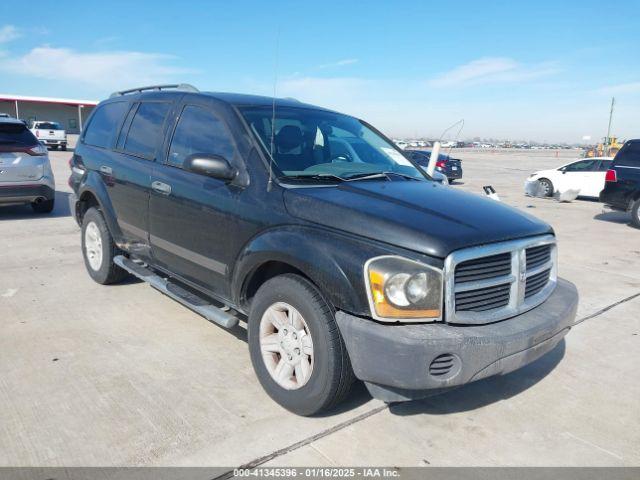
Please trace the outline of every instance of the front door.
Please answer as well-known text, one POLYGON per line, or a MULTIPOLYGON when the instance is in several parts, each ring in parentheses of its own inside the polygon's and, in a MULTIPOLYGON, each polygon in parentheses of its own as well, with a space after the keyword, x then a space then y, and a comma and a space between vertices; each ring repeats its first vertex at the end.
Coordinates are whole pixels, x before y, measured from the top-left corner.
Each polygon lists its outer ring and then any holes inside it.
POLYGON ((217 113, 215 103, 206 99, 189 99, 181 107, 175 128, 167 149, 166 161, 156 165, 152 175, 152 188, 150 200, 150 242, 155 263, 187 281, 214 293, 222 299, 229 299, 228 277, 234 249, 229 244, 234 237, 237 200, 240 190, 231 184, 183 169, 184 160, 191 154, 213 154, 221 156, 233 163, 238 161, 236 144, 222 116, 217 113))

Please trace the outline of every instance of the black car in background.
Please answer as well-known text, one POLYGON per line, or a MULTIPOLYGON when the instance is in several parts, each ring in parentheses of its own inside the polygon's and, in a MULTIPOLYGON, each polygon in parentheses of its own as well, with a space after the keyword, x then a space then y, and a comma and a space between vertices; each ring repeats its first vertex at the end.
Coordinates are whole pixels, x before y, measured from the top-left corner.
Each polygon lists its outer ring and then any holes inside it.
MULTIPOLYGON (((462 171, 461 160, 452 158, 448 155, 440 153, 438 156, 435 169, 445 175, 449 181, 461 179, 463 173, 462 171)), ((421 166, 427 168, 430 159, 431 153, 432 152, 424 150, 405 150, 405 154, 412 160, 421 166)))
POLYGON ((631 217, 632 223, 635 227, 640 228, 640 139, 635 139, 627 141, 616 155, 610 169, 607 171, 605 179, 605 187, 600 194, 600 201, 606 204, 616 210, 627 211, 631 212, 631 217))

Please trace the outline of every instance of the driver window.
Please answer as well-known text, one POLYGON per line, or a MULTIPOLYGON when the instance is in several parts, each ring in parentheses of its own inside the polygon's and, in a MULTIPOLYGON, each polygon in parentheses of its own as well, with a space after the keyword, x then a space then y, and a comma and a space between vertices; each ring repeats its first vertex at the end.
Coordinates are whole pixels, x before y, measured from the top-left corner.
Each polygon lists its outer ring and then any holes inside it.
POLYGON ((175 130, 171 143, 167 164, 181 168, 186 158, 190 155, 197 153, 219 155, 231 162, 234 155, 234 142, 223 121, 207 109, 193 105, 186 105, 183 110, 175 130))

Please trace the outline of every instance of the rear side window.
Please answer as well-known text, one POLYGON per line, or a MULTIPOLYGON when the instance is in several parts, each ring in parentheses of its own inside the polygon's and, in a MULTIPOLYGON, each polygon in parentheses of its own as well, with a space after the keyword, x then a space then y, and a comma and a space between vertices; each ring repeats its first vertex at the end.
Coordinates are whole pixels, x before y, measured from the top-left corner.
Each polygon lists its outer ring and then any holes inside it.
POLYGON ((599 167, 599 171, 606 171, 611 168, 612 160, 602 160, 599 167))
POLYGON ((576 172, 595 171, 595 167, 596 161, 594 160, 583 160, 571 164, 566 166, 562 170, 569 172, 576 172))
POLYGON ((188 156, 197 153, 219 155, 230 161, 233 157, 234 149, 233 139, 222 121, 212 112, 199 106, 189 105, 184 108, 179 120, 172 140, 167 163, 173 166, 181 167, 188 156))
POLYGON ((623 147, 617 154, 614 160, 616 166, 625 166, 640 167, 640 142, 636 141, 631 142, 627 142, 623 147))
POLYGON ((23 123, 8 123, 0 122, 0 146, 8 146, 12 145, 31 146, 37 144, 38 142, 36 138, 23 123))
POLYGON ((128 153, 149 159, 153 159, 162 134, 162 127, 171 104, 164 102, 143 102, 139 106, 131 123, 124 146, 124 150, 128 153))
POLYGON ((128 102, 116 102, 103 105, 97 108, 85 132, 83 139, 84 143, 90 145, 103 148, 111 148, 117 135, 122 118, 128 106, 128 102))

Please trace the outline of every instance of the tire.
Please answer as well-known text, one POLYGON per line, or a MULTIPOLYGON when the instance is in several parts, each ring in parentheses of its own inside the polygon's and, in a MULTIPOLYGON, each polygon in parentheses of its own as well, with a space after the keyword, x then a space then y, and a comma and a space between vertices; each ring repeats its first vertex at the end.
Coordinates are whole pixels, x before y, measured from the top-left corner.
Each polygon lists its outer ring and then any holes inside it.
POLYGON ((345 345, 340 335, 333 310, 315 286, 303 277, 293 274, 286 274, 270 279, 261 286, 253 299, 248 321, 248 335, 251 360, 258 379, 269 396, 276 402, 288 410, 299 415, 308 416, 330 409, 339 403, 347 396, 354 381, 353 372, 345 345), (291 330, 286 328, 289 324, 278 330, 267 320, 275 310, 280 320, 287 319, 291 308, 301 315, 304 329, 295 328, 291 330), (293 366, 284 360, 289 350, 295 356, 295 348, 291 347, 291 338, 283 334, 286 330, 291 336, 298 332, 298 345, 302 353, 300 361, 293 366), (291 373, 283 382, 288 382, 286 389, 272 374, 283 361, 285 366, 280 370, 291 373), (273 348, 263 354, 263 343, 268 334, 276 336, 276 343, 269 343, 273 348), (303 365, 306 361, 308 375, 305 380, 303 365), (283 311, 289 307, 288 312, 283 311))
POLYGON ((82 249, 85 266, 92 279, 98 283, 103 285, 116 283, 128 276, 128 272, 122 269, 113 263, 114 257, 123 253, 115 244, 101 212, 97 208, 91 207, 85 214, 82 221, 81 238, 82 249))
POLYGON ((39 203, 32 203, 31 206, 34 212, 39 213, 50 213, 52 212, 54 208, 55 200, 53 199, 49 199, 51 200, 45 200, 39 203))
POLYGON ((634 227, 639 228, 640 228, 640 198, 633 203, 631 211, 631 223, 634 227))
POLYGON ((547 197, 552 197, 554 192, 554 188, 553 184, 549 179, 543 178, 538 180, 539 183, 544 191, 544 196, 547 197))
POLYGON ((60 147, 62 151, 67 151, 67 146, 68 145, 64 144, 60 147))

